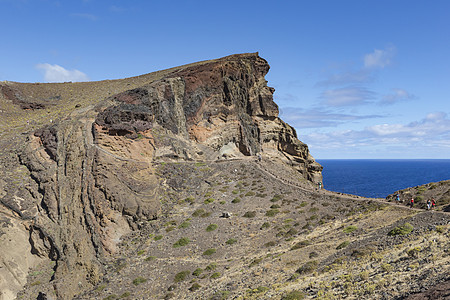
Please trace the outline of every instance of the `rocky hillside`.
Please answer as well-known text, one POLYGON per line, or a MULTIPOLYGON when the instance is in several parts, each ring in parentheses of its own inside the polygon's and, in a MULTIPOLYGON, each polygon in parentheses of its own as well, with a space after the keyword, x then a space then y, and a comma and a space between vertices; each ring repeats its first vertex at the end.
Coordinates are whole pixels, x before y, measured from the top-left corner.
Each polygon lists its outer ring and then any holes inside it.
POLYGON ((273 99, 274 88, 268 87, 264 77, 270 68, 267 62, 256 54, 243 54, 197 63, 126 79, 96 82, 47 84, 0 83, 0 254, 0 299, 231 299, 372 298, 401 299, 418 292, 433 293, 448 282, 449 217, 446 212, 425 212, 371 199, 316 190, 322 168, 309 153, 307 146, 298 140, 295 130, 278 117, 278 108, 273 99))
POLYGON ((414 187, 409 188, 397 191, 390 195, 386 197, 386 200, 392 202, 397 202, 397 193, 400 199, 400 203, 408 204, 411 198, 413 198, 415 202, 414 206, 423 209, 427 209, 427 201, 434 199, 435 201, 435 210, 439 211, 450 212, 450 180, 446 180, 444 181, 436 182, 414 187))

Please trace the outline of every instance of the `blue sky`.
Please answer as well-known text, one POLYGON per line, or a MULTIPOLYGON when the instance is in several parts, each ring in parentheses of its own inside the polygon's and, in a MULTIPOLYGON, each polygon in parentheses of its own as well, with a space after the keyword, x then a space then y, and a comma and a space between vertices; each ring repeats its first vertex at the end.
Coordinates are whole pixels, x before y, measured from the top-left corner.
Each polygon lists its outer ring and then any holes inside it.
POLYGON ((450 1, 317 0, 313 1, 200 1, 66 0, 0 0, 0 24, 2 29, 0 47, 0 80, 31 82, 102 80, 134 76, 188 63, 221 57, 236 53, 257 52, 270 63, 271 69, 267 76, 268 84, 276 89, 274 99, 280 107, 281 118, 296 128, 300 140, 308 144, 311 152, 318 159, 335 158, 450 158, 450 1))

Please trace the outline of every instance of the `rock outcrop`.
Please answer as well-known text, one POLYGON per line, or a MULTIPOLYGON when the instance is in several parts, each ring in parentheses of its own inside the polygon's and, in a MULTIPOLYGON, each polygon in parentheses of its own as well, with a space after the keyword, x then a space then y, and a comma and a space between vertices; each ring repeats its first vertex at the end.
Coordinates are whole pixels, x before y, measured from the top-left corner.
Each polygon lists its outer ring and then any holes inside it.
MULTIPOLYGON (((260 154, 264 160, 275 160, 296 170, 306 187, 321 180, 321 167, 310 154, 306 145, 298 140, 295 130, 278 117, 278 108, 273 99, 274 88, 268 87, 264 77, 269 69, 268 63, 256 54, 242 54, 185 66, 128 79, 95 83, 33 84, 2 83, 0 92, 3 108, 10 109, 9 129, 2 137, 2 159, 9 157, 14 159, 3 162, 0 201, 20 222, 10 228, 20 230, 21 234, 11 235, 19 244, 27 244, 36 261, 56 261, 52 278, 54 291, 41 291, 50 294, 55 293, 58 298, 67 299, 97 284, 104 273, 102 262, 106 256, 113 255, 122 235, 138 228, 145 222, 157 218, 161 210, 161 197, 164 184, 158 176, 154 164, 163 162, 210 161, 248 158, 260 154)), ((25 283, 23 276, 4 289, 7 296, 15 293, 25 283)), ((2 260, 16 260, 22 273, 39 263, 31 260, 21 264, 12 254, 2 260)), ((12 273, 5 268, 0 270, 0 275, 12 273)))

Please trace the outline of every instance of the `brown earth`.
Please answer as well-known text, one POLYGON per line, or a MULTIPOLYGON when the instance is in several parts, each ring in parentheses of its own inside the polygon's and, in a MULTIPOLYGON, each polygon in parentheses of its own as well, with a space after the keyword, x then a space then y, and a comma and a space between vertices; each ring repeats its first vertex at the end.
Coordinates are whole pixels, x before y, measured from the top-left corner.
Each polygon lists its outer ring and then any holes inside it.
POLYGON ((67 299, 298 299, 302 298, 333 299, 402 299, 420 293, 431 299, 439 299, 449 275, 449 217, 444 204, 445 184, 430 187, 440 206, 434 211, 424 211, 419 204, 414 210, 382 199, 372 199, 317 190, 322 168, 309 153, 307 146, 298 140, 295 130, 278 118, 278 108, 272 97, 273 91, 264 78, 269 69, 267 62, 256 54, 241 54, 120 80, 82 83, 44 84, 0 83, 0 254, 0 299, 67 299))

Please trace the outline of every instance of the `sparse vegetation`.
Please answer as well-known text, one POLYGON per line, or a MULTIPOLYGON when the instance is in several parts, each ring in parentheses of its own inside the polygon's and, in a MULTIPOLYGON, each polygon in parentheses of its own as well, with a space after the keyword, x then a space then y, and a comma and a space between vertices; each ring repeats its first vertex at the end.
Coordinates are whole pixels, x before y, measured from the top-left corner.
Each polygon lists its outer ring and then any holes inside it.
POLYGON ((405 235, 410 233, 414 229, 412 225, 408 223, 404 223, 403 225, 395 227, 391 231, 387 234, 391 236, 400 235, 405 235))
POLYGON ((349 241, 345 241, 341 243, 335 248, 338 250, 342 249, 348 246, 350 243, 349 241))
POLYGON ((254 218, 256 216, 256 212, 254 211, 247 211, 243 216, 243 217, 250 218, 254 218))
POLYGON ((203 255, 208 256, 213 254, 217 251, 216 250, 215 248, 210 248, 206 250, 203 252, 203 255))
POLYGON ((207 226, 206 231, 209 232, 216 230, 218 227, 218 225, 216 224, 211 224, 207 226))
POLYGON ((177 273, 174 278, 174 282, 178 283, 179 282, 184 281, 190 273, 189 271, 182 271, 178 273, 177 273))
POLYGON ((302 274, 306 274, 311 273, 316 270, 318 263, 317 261, 313 260, 314 261, 310 261, 301 266, 300 268, 296 270, 297 273, 302 274))
POLYGON ((175 243, 173 245, 174 248, 178 248, 183 246, 187 246, 185 245, 189 244, 190 240, 188 238, 182 237, 184 238, 181 238, 175 243))
POLYGON ((144 283, 148 280, 146 278, 142 277, 138 277, 134 279, 132 283, 136 286, 142 283, 144 283))
POLYGON ((226 241, 226 244, 231 245, 237 242, 237 240, 233 238, 230 239, 226 241))
POLYGON ((344 233, 350 233, 358 229, 357 228, 357 227, 353 225, 349 225, 351 226, 348 226, 343 229, 344 233))

